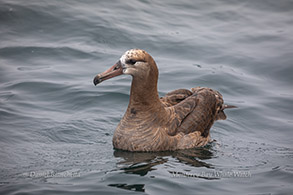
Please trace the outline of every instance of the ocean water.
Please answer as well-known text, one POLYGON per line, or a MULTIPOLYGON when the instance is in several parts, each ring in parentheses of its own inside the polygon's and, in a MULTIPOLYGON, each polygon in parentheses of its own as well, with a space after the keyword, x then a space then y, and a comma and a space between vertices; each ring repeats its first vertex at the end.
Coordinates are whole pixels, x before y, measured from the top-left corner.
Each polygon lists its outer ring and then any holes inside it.
POLYGON ((293 94, 292 84, 293 62, 293 0, 215 0, 153 1, 149 0, 109 1, 32 1, 0 0, 0 194, 7 194, 216 194, 292 194, 293 168, 293 121, 292 116, 293 94), (206 147, 172 152, 146 153, 134 153, 114 150, 112 146, 112 137, 117 124, 123 115, 128 103, 131 78, 127 76, 122 76, 106 81, 95 87, 92 82, 94 76, 114 64, 127 49, 140 48, 149 52, 157 62, 160 71, 159 82, 159 94, 163 95, 174 89, 201 86, 210 87, 221 92, 227 104, 235 105, 239 108, 225 111, 229 119, 216 122, 211 130, 211 137, 215 141, 206 147))

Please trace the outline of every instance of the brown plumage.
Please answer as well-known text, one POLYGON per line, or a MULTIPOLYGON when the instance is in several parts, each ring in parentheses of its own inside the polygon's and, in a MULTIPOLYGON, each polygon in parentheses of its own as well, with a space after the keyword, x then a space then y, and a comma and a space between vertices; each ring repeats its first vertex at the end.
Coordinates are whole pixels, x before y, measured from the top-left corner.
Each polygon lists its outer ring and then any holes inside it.
POLYGON ((157 90, 158 70, 155 62, 151 56, 145 51, 137 49, 133 49, 126 52, 114 66, 94 78, 94 85, 110 78, 123 74, 132 75, 133 78, 131 87, 130 98, 128 107, 113 136, 113 144, 114 148, 131 151, 162 151, 193 148, 206 145, 210 140, 209 130, 215 121, 221 119, 227 119, 223 111, 226 107, 234 107, 224 105, 222 95, 217 91, 207 88, 197 87, 190 90, 184 89, 179 89, 166 94, 164 97, 159 98, 157 90))

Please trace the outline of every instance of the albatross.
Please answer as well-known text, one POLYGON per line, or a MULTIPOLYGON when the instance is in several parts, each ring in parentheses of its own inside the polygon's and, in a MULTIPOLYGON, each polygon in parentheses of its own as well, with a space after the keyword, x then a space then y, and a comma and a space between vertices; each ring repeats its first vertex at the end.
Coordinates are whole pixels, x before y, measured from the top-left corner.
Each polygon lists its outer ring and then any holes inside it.
POLYGON ((218 91, 204 87, 195 87, 190 90, 184 89, 179 89, 169 92, 165 96, 160 98, 158 94, 157 85, 159 72, 155 61, 146 51, 139 49, 132 49, 125 52, 121 57, 116 64, 104 72, 97 75, 92 82, 96 85, 108 79, 121 75, 132 75, 132 80, 129 103, 128 107, 123 117, 117 127, 114 133, 112 142, 115 149, 150 152, 161 151, 169 151, 199 147, 206 145, 211 141, 210 136, 210 128, 216 120, 225 120, 226 116, 224 112, 225 108, 233 108, 234 106, 225 105, 222 96, 218 91))

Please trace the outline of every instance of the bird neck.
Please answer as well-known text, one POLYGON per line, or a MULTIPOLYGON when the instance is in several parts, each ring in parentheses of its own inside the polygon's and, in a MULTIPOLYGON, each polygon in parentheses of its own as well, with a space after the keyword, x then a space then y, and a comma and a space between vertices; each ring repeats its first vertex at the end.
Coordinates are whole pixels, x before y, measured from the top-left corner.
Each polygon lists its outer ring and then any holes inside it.
POLYGON ((139 78, 133 77, 132 86, 131 84, 130 98, 129 107, 138 107, 143 108, 154 107, 161 103, 159 97, 157 89, 157 78, 150 78, 146 80, 142 80, 139 78))
POLYGON ((159 98, 157 87, 158 77, 159 73, 156 65, 154 61, 150 60, 151 61, 152 61, 149 72, 146 74, 134 76, 133 77, 130 94, 130 99, 128 107, 128 111, 134 108, 138 110, 145 111, 149 111, 151 112, 164 110, 161 102, 159 98))

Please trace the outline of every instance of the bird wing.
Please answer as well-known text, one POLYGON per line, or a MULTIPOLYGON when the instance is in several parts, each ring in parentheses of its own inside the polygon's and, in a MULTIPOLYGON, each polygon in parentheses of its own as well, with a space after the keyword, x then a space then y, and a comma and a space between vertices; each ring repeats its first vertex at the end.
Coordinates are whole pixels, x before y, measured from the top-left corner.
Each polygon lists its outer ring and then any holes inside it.
POLYGON ((163 97, 160 98, 161 102, 167 107, 173 106, 181 102, 185 99, 193 94, 190 90, 184 89, 178 89, 173 91, 172 91, 168 93, 163 97))
MULTIPOLYGON (((174 113, 177 119, 171 121, 172 130, 170 130, 169 135, 174 135, 181 132, 185 134, 188 134, 196 131, 200 131, 203 137, 207 137, 209 134, 209 130, 216 119, 220 118, 224 116, 218 116, 218 113, 224 114, 222 108, 223 100, 221 94, 218 92, 208 88, 192 88, 192 95, 188 96, 178 103, 171 107, 174 109, 174 113)), ((172 94, 178 96, 178 94, 174 93, 172 94)))

